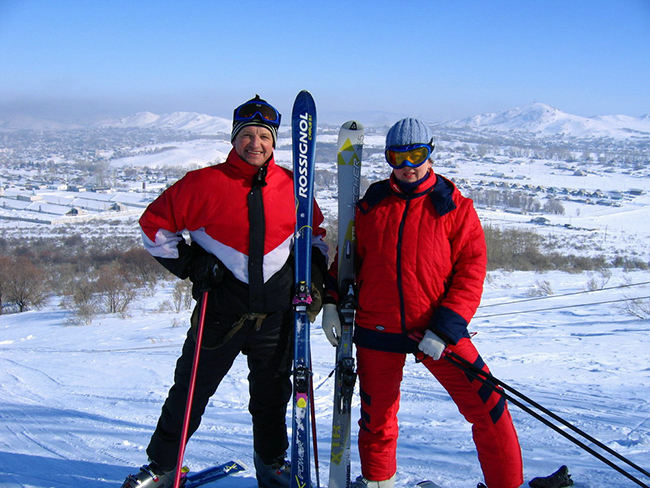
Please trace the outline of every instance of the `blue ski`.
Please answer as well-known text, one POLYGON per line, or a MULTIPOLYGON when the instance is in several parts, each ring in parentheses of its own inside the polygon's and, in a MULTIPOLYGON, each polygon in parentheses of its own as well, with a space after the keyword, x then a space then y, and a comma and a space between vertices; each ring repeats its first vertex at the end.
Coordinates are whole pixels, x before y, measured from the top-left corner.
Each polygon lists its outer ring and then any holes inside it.
POLYGON ((311 488, 310 434, 311 382, 311 363, 309 339, 309 322, 306 308, 311 302, 311 260, 313 209, 314 159, 316 137, 316 110, 314 100, 309 92, 303 90, 297 96, 293 106, 292 123, 294 193, 296 201, 296 229, 294 238, 295 270, 295 294, 293 302, 295 310, 295 335, 293 373, 293 403, 291 465, 291 488, 311 488))
POLYGON ((232 474, 245 470, 245 466, 236 461, 230 461, 230 462, 204 469, 193 474, 187 474, 185 484, 184 482, 183 488, 196 488, 220 479, 232 474))

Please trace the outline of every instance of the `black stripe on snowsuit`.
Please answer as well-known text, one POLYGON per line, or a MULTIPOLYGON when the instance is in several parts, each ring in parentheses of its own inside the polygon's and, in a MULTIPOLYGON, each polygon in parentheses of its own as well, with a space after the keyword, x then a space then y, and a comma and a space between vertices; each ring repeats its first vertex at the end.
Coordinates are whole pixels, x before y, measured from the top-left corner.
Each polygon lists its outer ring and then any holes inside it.
MULTIPOLYGON (((496 394, 498 386, 489 379, 485 379, 482 386, 478 389, 478 393, 483 403, 487 403, 492 394, 496 394)), ((501 417, 505 409, 506 401, 502 395, 499 395, 499 399, 497 403, 490 411, 490 416, 495 424, 501 417)), ((473 365, 477 368, 484 371, 486 370, 486 366, 481 356, 478 356, 473 365)), ((465 371, 466 378, 472 383, 476 380, 475 376, 474 376, 465 371)))
POLYGON ((266 174, 266 167, 262 166, 254 177, 251 190, 248 196, 249 212, 249 259, 248 263, 249 283, 249 302, 250 312, 259 313, 265 312, 263 267, 264 251, 265 229, 264 203, 262 193, 262 188, 267 184, 265 180, 266 174))

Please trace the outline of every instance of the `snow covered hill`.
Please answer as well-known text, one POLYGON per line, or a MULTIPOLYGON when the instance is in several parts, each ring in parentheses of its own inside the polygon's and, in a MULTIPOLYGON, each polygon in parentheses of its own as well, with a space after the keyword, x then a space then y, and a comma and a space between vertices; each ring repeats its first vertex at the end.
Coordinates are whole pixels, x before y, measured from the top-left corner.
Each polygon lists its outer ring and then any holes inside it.
MULTIPOLYGON (((142 293, 127 316, 101 315, 89 326, 69 326, 70 312, 60 308, 56 298, 44 310, 0 316, 0 486, 6 488, 106 488, 119 486, 125 476, 146 462, 145 448, 157 420, 187 328, 190 311, 166 312, 160 304, 171 297, 172 283, 165 283, 153 292, 142 293)), ((642 467, 650 470, 650 352, 650 322, 623 313, 617 300, 649 295, 650 272, 628 272, 618 269, 607 282, 599 274, 490 273, 482 303, 469 328, 477 334, 473 340, 495 376, 642 467), (530 295, 541 286, 554 295, 531 300, 530 295), (586 293, 586 282, 597 282, 603 290, 586 293)), ((482 478, 468 427, 443 389, 422 366, 408 360, 402 388, 397 488, 408 488, 426 477, 447 488, 474 488, 482 478)), ((195 470, 235 458, 252 467, 252 447, 245 360, 241 356, 210 402, 202 426, 188 444, 185 462, 195 470)), ((577 488, 631 488, 637 485, 512 404, 510 406, 523 451, 526 480, 551 473, 563 464, 568 465, 577 488)), ((332 413, 334 350, 325 339, 318 319, 311 331, 321 484, 327 486, 332 413)), ((215 488, 255 488, 254 473, 250 470, 214 484, 215 488)), ((359 475, 355 424, 353 428, 352 475, 359 475)), ((615 458, 607 456, 648 485, 650 481, 615 458)), ((359 401, 355 395, 353 417, 358 417, 359 401)))
POLYGON ((507 111, 479 115, 450 123, 444 123, 439 125, 461 128, 465 127, 477 130, 485 130, 527 132, 543 136, 561 135, 566 137, 579 138, 608 137, 616 139, 625 139, 633 137, 650 138, 650 119, 648 115, 638 118, 626 116, 607 116, 585 117, 568 114, 543 103, 534 103, 529 105, 512 109, 507 111))

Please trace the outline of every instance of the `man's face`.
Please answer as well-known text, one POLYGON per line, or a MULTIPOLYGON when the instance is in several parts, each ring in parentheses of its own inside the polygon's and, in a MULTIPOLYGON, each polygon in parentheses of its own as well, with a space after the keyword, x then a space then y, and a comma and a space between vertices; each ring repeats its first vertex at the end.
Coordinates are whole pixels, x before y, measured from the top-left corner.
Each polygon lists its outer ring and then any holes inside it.
POLYGON ((273 154, 273 137, 270 130, 261 126, 246 126, 238 133, 233 143, 233 145, 238 155, 249 164, 260 168, 273 154))

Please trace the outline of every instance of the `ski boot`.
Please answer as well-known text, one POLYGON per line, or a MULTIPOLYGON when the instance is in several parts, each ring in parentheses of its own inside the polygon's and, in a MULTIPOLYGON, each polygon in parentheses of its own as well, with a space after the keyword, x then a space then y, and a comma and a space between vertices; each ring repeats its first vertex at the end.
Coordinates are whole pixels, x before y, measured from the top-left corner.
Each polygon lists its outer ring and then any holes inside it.
POLYGON ((563 465, 557 471, 550 475, 545 477, 539 477, 532 479, 529 483, 530 488, 561 488, 573 485, 573 481, 570 474, 567 466, 563 465))
POLYGON ((290 486, 291 473, 290 462, 285 460, 283 456, 278 457, 267 464, 256 452, 254 455, 254 464, 256 472, 256 476, 259 488, 285 488, 290 486))
POLYGON ((396 475, 395 473, 392 477, 387 480, 379 481, 373 481, 369 480, 362 476, 357 477, 355 481, 350 484, 351 488, 394 488, 395 484, 396 475))
MULTIPOLYGON (((121 488, 171 488, 174 486, 175 476, 175 469, 171 471, 166 472, 158 466, 155 462, 151 462, 150 464, 142 466, 137 474, 128 476, 124 482, 121 488)), ((182 476, 180 486, 184 486, 186 480, 184 476, 182 476)))

